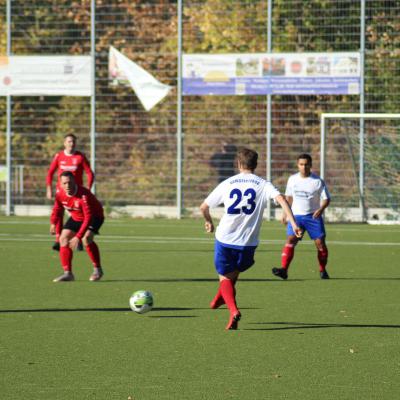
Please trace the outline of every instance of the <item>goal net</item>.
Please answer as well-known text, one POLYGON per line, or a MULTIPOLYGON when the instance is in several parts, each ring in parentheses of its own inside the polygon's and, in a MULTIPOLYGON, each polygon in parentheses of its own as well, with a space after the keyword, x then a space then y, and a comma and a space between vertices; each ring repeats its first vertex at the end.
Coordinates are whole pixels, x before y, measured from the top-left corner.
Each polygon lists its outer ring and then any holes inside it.
POLYGON ((332 201, 330 206, 329 219, 339 221, 366 221, 371 223, 388 224, 400 223, 400 114, 360 114, 330 113, 321 115, 321 175, 325 180, 332 196, 332 201))

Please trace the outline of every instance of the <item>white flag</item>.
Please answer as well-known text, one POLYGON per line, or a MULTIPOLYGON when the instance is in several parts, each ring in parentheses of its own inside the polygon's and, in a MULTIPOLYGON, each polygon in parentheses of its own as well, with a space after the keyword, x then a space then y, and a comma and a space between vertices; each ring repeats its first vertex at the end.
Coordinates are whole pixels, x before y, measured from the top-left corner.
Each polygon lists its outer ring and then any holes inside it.
POLYGON ((114 47, 110 46, 109 57, 109 76, 113 83, 113 84, 117 85, 120 83, 128 83, 132 88, 141 102, 146 111, 149 111, 167 95, 171 89, 171 87, 160 82, 149 73, 118 51, 114 47))

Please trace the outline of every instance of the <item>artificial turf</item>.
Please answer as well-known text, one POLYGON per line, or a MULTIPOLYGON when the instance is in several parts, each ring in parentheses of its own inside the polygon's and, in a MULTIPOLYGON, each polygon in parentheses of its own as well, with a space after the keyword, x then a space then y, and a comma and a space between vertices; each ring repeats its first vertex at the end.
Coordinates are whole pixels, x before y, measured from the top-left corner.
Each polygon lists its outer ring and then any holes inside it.
POLYGON ((243 315, 238 331, 224 331, 228 316, 227 309, 209 310, 208 305, 218 287, 213 265, 213 237, 203 232, 203 222, 199 220, 107 220, 98 239, 105 271, 104 281, 88 282, 91 269, 87 253, 76 253, 74 257, 75 282, 54 284, 51 280, 60 273, 58 254, 50 250, 52 240, 48 235, 48 220, 40 218, 0 217, 0 399, 124 399, 145 400, 168 399, 252 399, 396 399, 400 391, 400 278, 399 261, 400 249, 399 228, 394 226, 342 225, 327 225, 330 256, 328 269, 332 279, 324 281, 319 278, 314 244, 306 238, 298 245, 287 282, 271 276, 271 268, 280 264, 280 255, 286 232, 278 223, 264 223, 254 266, 242 276, 237 285, 238 303, 243 315), (130 294, 139 289, 151 290, 155 298, 154 310, 144 315, 137 315, 128 308, 130 294))

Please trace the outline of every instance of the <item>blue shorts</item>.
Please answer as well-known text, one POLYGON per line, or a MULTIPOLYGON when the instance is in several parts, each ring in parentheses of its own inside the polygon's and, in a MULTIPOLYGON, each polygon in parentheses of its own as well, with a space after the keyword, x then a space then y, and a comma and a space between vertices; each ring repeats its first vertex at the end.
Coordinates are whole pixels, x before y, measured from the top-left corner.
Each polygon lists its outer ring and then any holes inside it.
POLYGON ((215 241, 215 247, 214 260, 216 271, 221 275, 225 275, 236 270, 243 272, 249 268, 254 264, 254 254, 257 246, 247 246, 243 248, 232 248, 217 241, 215 241))
MULTIPOLYGON (((321 216, 315 219, 311 216, 314 214, 310 214, 306 215, 294 215, 297 224, 300 228, 307 232, 310 238, 313 240, 319 239, 326 236, 326 232, 325 231, 323 218, 321 216)), ((287 230, 287 235, 295 235, 295 232, 293 230, 292 225, 288 221, 287 230)))

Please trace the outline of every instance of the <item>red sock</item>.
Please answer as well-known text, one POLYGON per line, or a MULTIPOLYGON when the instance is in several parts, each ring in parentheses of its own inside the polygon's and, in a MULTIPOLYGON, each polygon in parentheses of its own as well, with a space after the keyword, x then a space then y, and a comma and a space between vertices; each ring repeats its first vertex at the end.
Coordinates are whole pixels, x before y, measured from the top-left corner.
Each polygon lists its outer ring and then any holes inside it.
POLYGON ((320 273, 321 272, 325 271, 325 268, 327 264, 328 258, 328 250, 326 247, 321 250, 319 248, 317 253, 318 257, 320 273))
POLYGON ((231 314, 235 314, 239 312, 236 303, 235 295, 236 293, 234 286, 234 282, 232 280, 228 279, 223 279, 220 283, 220 291, 223 298, 227 306, 231 313, 231 314))
POLYGON ((65 272, 68 272, 72 270, 72 263, 73 253, 71 249, 67 246, 63 246, 59 248, 61 249, 60 250, 59 254, 62 267, 65 272))
POLYGON ((86 246, 86 250, 95 268, 100 268, 101 265, 100 260, 100 255, 98 247, 96 243, 94 242, 93 242, 86 246))
POLYGON ((291 262, 294 256, 295 245, 291 244, 285 244, 284 248, 282 249, 281 260, 281 264, 282 268, 287 269, 288 269, 291 262))
POLYGON ((221 292, 220 288, 219 288, 217 293, 213 299, 210 304, 211 306, 211 308, 217 308, 224 304, 225 303, 223 298, 221 292))

